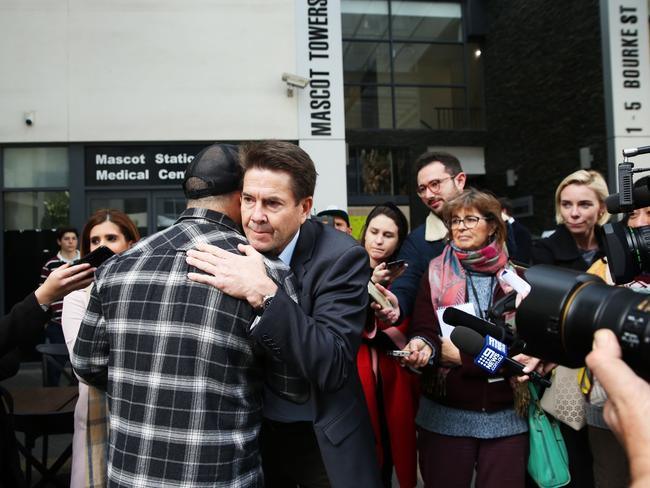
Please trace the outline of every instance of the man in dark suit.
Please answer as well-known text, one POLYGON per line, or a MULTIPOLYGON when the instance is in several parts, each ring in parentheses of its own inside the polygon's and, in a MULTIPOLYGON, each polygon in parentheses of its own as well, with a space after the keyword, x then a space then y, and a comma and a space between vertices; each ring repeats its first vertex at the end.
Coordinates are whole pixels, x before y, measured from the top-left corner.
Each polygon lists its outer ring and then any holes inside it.
POLYGON ((279 141, 251 143, 240 156, 245 171, 242 195, 242 221, 250 246, 240 246, 243 257, 204 244, 188 252, 188 263, 210 274, 190 273, 190 279, 210 284, 235 297, 244 298, 258 311, 259 317, 252 323, 252 334, 279 358, 310 383, 310 398, 303 404, 286 402, 266 388, 264 402, 264 421, 261 439, 266 487, 381 487, 372 431, 355 364, 368 302, 367 288, 370 272, 367 254, 353 239, 329 226, 308 219, 312 208, 316 176, 314 165, 308 155, 296 145, 279 141), (268 277, 262 264, 261 253, 278 257, 290 265, 298 280, 299 304, 295 303, 268 277))

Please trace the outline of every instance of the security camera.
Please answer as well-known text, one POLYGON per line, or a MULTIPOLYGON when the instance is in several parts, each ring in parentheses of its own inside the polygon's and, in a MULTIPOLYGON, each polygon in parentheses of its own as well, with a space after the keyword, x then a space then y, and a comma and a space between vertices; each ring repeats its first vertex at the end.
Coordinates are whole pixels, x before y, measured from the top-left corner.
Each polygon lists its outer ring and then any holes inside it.
POLYGON ((310 80, 306 78, 294 74, 286 73, 282 73, 282 79, 287 85, 287 96, 292 98, 293 94, 294 88, 298 88, 303 89, 308 85, 310 80))
POLYGON ((24 115, 24 120, 26 125, 28 126, 32 126, 34 123, 35 116, 34 112, 26 112, 24 115))
POLYGON ((310 80, 306 78, 296 75, 288 73, 282 73, 282 81, 286 82, 290 86, 299 88, 303 89, 307 86, 310 80))

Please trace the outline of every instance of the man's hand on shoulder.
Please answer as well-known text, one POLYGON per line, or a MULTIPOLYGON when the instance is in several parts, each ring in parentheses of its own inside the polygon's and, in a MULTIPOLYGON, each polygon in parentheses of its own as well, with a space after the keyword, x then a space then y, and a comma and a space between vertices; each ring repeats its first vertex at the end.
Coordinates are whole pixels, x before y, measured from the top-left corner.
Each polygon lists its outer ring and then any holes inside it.
POLYGON ((187 252, 186 263, 208 274, 190 272, 188 276, 191 280, 212 286, 233 297, 246 300, 254 308, 262 307, 265 296, 274 295, 277 290, 277 285, 267 274, 262 255, 249 245, 239 244, 238 249, 244 255, 238 255, 205 243, 200 243, 196 248, 187 252))

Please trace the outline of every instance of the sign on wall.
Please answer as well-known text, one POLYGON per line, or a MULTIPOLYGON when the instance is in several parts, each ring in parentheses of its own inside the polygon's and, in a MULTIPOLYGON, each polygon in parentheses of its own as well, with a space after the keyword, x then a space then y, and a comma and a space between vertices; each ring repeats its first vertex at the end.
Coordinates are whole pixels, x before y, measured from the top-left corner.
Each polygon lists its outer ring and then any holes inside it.
POLYGON ((87 146, 85 154, 86 186, 127 186, 150 185, 172 185, 178 188, 183 180, 186 166, 192 161, 195 155, 203 149, 206 145, 187 145, 169 146, 87 146))
MULTIPOLYGON (((648 9, 647 0, 601 0, 601 18, 603 29, 603 61, 605 81, 605 95, 607 119, 609 170, 612 185, 617 174, 616 166, 622 159, 621 151, 625 148, 650 145, 650 51, 648 45, 648 9)), ((642 156, 633 160, 636 166, 650 166, 650 157, 642 156)))
POLYGON ((298 117, 299 145, 309 153, 315 164, 319 175, 315 195, 315 210, 319 211, 330 205, 336 205, 343 208, 347 207, 345 132, 344 109, 342 45, 341 34, 341 7, 340 0, 296 0, 296 64, 297 74, 308 79, 310 83, 302 90, 298 91, 298 117))

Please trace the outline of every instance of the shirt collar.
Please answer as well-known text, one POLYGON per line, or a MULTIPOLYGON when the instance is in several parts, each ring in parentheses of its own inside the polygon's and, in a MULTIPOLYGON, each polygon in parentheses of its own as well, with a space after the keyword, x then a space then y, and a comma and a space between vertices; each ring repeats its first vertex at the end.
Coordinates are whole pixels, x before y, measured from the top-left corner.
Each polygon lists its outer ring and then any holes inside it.
POLYGON ((426 220, 425 225, 425 241, 436 241, 441 240, 446 238, 448 234, 448 229, 440 218, 434 213, 431 211, 426 220))
POLYGON ((288 266, 290 265, 297 243, 300 233, 300 228, 295 235, 285 248, 279 255, 278 258, 288 266))

